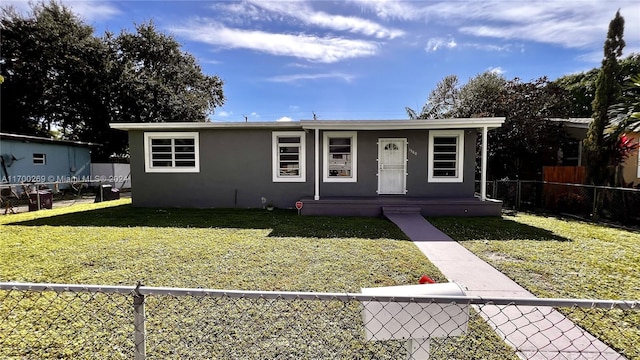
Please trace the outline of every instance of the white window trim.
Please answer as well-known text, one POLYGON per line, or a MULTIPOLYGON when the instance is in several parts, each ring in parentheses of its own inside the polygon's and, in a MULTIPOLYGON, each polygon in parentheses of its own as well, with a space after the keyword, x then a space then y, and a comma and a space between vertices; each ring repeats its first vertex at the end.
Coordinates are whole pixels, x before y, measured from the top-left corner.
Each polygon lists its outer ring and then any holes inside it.
POLYGON ((33 165, 39 165, 37 166, 46 165, 46 154, 44 153, 33 153, 32 161, 33 165), (36 155, 40 155, 43 157, 36 158, 36 155), (38 161, 43 161, 41 162, 36 162, 36 159, 38 159, 38 161))
POLYGON ((328 131, 323 133, 323 182, 343 182, 350 183, 357 182, 357 169, 358 165, 357 160, 357 131, 344 131, 340 132, 334 131, 328 131), (352 162, 351 177, 329 177, 329 138, 351 138, 351 148, 352 162))
POLYGON ((146 173, 196 173, 200 172, 199 151, 199 132, 144 132, 144 139, 145 169, 146 173), (169 138, 194 138, 195 156, 195 166, 191 167, 153 167, 151 160, 151 139, 166 139, 169 138))
POLYGON ((428 149, 428 182, 433 183, 458 183, 463 182, 464 154, 464 130, 433 130, 429 132, 428 149), (433 177, 434 151, 434 142, 433 144, 434 137, 458 137, 457 160, 457 167, 456 171, 457 175, 456 177, 433 177))
POLYGON ((305 142, 306 135, 304 131, 287 131, 277 132, 275 130, 272 134, 272 182, 306 182, 306 140, 305 142), (279 160, 278 137, 300 137, 300 142, 299 163, 300 175, 298 176, 279 176, 279 160))

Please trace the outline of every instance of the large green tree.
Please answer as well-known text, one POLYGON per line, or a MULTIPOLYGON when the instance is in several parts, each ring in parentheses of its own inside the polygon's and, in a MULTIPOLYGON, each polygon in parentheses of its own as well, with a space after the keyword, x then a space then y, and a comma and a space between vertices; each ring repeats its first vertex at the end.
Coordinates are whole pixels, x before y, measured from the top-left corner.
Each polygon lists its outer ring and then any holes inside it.
MULTIPOLYGON (((572 100, 570 107, 569 117, 590 118, 593 116, 593 103, 596 91, 596 82, 601 69, 595 68, 588 71, 574 74, 566 75, 558 78, 553 82, 570 92, 572 100)), ((630 55, 618 61, 620 73, 619 77, 627 82, 633 75, 640 73, 640 54, 630 54, 630 55)))
MULTIPOLYGON (((563 145, 567 138, 560 122, 549 121, 552 118, 567 117, 569 105, 568 92, 544 77, 526 83, 517 78, 507 82, 502 75, 492 72, 486 72, 477 75, 460 87, 445 86, 452 83, 453 76, 447 76, 431 93, 430 99, 453 99, 451 107, 446 110, 447 117, 485 117, 498 116, 506 118, 503 126, 490 132, 488 145, 489 157, 488 172, 490 179, 502 178, 539 179, 543 165, 555 165, 558 147, 563 145)), ((434 105, 441 102, 428 102, 419 116, 409 113, 410 118, 431 118, 429 110, 434 109, 434 105)))
POLYGON ((158 31, 152 22, 136 25, 136 33, 123 32, 112 40, 112 47, 117 50, 116 60, 120 77, 115 84, 117 97, 116 101, 118 108, 117 120, 125 122, 162 122, 171 119, 171 121, 205 121, 208 114, 223 103, 222 81, 216 76, 205 76, 193 56, 181 50, 180 44, 173 38, 158 31))
POLYGON ((605 138, 604 133, 605 129, 609 124, 609 108, 619 102, 622 94, 621 87, 620 66, 617 60, 622 54, 625 43, 623 39, 624 27, 624 19, 618 11, 610 23, 604 47, 604 57, 601 68, 596 81, 596 90, 593 102, 593 121, 590 125, 584 145, 587 158, 587 169, 588 181, 596 185, 610 185, 617 165, 612 163, 613 156, 617 140, 612 138, 605 138))
POLYGON ((83 119, 85 106, 95 86, 96 72, 100 65, 104 48, 100 40, 94 37, 92 27, 83 24, 70 10, 59 4, 52 2, 47 4, 41 3, 34 5, 31 14, 25 18, 11 8, 3 8, 0 29, 2 33, 1 44, 2 73, 5 78, 5 82, 2 87, 2 116, 0 126, 2 131, 46 136, 50 134, 52 127, 59 128, 64 131, 75 127, 83 119))
POLYGON ((491 179, 499 178, 540 179, 543 165, 554 165, 558 162, 555 158, 559 146, 563 145, 567 138, 561 124, 550 119, 566 117, 569 101, 568 92, 543 77, 529 82, 523 82, 518 78, 508 81, 501 93, 496 115, 505 117, 505 124, 489 133, 488 149, 490 157, 488 166, 491 179))
POLYGON ((138 25, 134 33, 123 32, 116 36, 110 33, 97 38, 92 27, 85 24, 64 5, 52 2, 35 4, 29 14, 23 15, 6 6, 2 11, 1 28, 2 34, 0 60, 5 81, 2 87, 2 108, 0 130, 20 134, 50 136, 55 129, 61 138, 99 143, 92 153, 93 160, 103 161, 114 155, 125 155, 127 142, 126 133, 109 129, 109 122, 205 121, 215 108, 223 104, 222 80, 218 77, 205 75, 193 56, 183 51, 175 39, 158 31, 152 23, 138 25))
POLYGON ((459 83, 457 75, 449 75, 437 83, 435 88, 430 93, 426 102, 419 113, 415 110, 405 106, 405 110, 410 119, 433 119, 454 117, 454 115, 457 104, 459 92, 459 83))
POLYGON ((500 74, 495 72, 487 71, 477 75, 469 80, 466 84, 461 87, 459 94, 458 102, 455 111, 455 116, 464 118, 471 117, 488 117, 497 116, 504 112, 501 108, 501 100, 503 92, 507 83, 506 79, 500 74))

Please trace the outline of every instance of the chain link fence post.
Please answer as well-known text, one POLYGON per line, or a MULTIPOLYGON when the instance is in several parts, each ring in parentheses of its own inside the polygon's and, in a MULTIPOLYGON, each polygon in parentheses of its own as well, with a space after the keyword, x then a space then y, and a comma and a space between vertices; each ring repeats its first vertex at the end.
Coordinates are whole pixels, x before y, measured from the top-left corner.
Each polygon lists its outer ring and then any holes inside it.
POLYGON ((598 219, 597 208, 597 188, 598 187, 594 186, 593 199, 593 203, 591 217, 593 219, 598 219))
POLYGON ((492 199, 497 199, 497 180, 493 180, 492 199))
POLYGON ((519 178, 517 181, 516 201, 516 210, 518 210, 519 211, 521 207, 521 181, 519 178))
POLYGON ((142 360, 146 359, 146 338, 145 315, 145 296, 139 292, 139 289, 142 284, 139 281, 136 288, 134 291, 134 333, 135 355, 135 360, 142 360))

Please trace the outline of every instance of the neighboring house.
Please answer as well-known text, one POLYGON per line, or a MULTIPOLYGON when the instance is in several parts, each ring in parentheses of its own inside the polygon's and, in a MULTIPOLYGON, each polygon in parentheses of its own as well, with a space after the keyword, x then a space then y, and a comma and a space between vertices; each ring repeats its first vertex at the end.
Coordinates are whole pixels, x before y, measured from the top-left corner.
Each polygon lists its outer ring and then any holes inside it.
MULTIPOLYGON (((638 146, 627 159, 624 164, 623 176, 626 183, 633 183, 633 186, 640 186, 640 146, 638 146)), ((634 132, 632 133, 627 133, 626 136, 631 139, 633 143, 640 145, 640 133, 634 132)))
MULTIPOLYGON (((551 119, 562 122, 566 131, 575 141, 571 142, 561 150, 561 155, 558 165, 581 166, 584 164, 583 153, 583 141, 586 139, 589 126, 593 119, 591 118, 571 118, 567 119, 551 119)), ((640 159, 639 155, 640 147, 634 150, 623 164, 623 176, 626 183, 632 183, 637 186, 640 182, 640 159)), ((625 135, 637 144, 640 143, 640 133, 628 133, 625 135)))
MULTIPOLYGON (((293 208, 298 200, 303 202, 302 214, 359 215, 376 216, 381 214, 381 206, 404 206, 419 207, 424 215, 500 215, 501 203, 486 199, 484 186, 481 198, 475 197, 476 140, 479 134, 502 125, 504 118, 475 118, 469 119, 347 121, 307 120, 293 122, 161 123, 111 123, 112 128, 128 131, 131 169, 133 205, 142 207, 257 208, 273 205, 280 208, 293 208)), ((487 167, 481 165, 483 176, 487 167)))
POLYGON ((64 182, 73 178, 85 180, 90 180, 90 149, 94 144, 81 142, 57 140, 48 138, 4 133, 0 133, 0 183, 18 184, 23 183, 48 183, 57 181, 64 182))

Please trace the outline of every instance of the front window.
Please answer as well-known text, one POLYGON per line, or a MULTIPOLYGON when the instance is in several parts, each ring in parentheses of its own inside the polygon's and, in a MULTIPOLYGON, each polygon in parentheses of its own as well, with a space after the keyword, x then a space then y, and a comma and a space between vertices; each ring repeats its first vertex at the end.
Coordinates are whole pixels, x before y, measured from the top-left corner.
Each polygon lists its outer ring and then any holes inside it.
POLYGON ((199 172, 199 144, 198 133, 184 133, 177 132, 173 133, 144 133, 145 161, 145 172, 199 172))
POLYGON ((431 131, 429 135, 429 165, 428 182, 463 182, 463 176, 462 172, 463 166, 464 136, 464 131, 431 131))
POLYGON ((305 159, 305 132, 272 132, 273 160, 273 182, 306 182, 305 159))
POLYGON ((323 141, 324 157, 324 182, 357 182, 357 132, 325 132, 323 141))
POLYGON ((33 164, 38 165, 46 165, 46 154, 42 153, 34 153, 33 156, 33 164))

